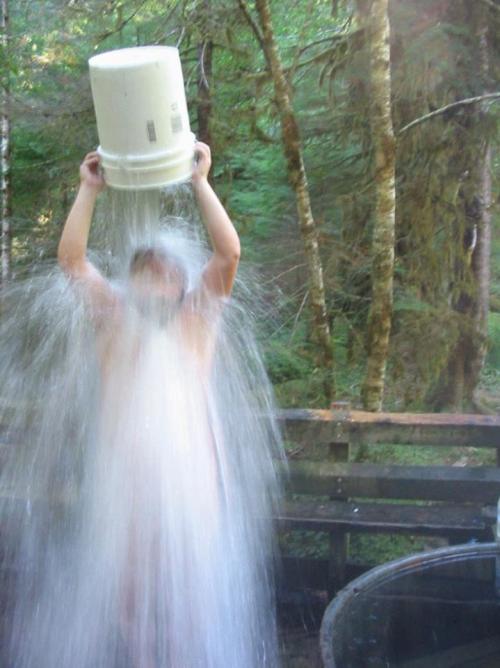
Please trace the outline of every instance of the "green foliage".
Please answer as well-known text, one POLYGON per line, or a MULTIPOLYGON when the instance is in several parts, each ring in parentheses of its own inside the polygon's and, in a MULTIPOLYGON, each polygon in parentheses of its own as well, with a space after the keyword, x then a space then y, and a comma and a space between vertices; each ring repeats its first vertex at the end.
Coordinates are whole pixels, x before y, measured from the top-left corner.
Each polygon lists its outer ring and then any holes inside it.
POLYGON ((218 166, 222 182, 221 193, 243 236, 248 238, 250 251, 260 242, 270 239, 281 223, 284 208, 290 205, 290 189, 286 181, 283 155, 268 146, 255 141, 247 143, 247 151, 243 153, 235 147, 229 147, 225 153, 223 166, 218 166))
POLYGON ((270 378, 275 385, 280 384, 288 381, 306 378, 312 372, 310 360, 307 357, 301 356, 296 348, 291 348, 277 341, 272 341, 267 347, 265 357, 266 365, 270 378))
POLYGON ((327 559, 329 550, 328 534, 321 532, 294 531, 280 533, 279 538, 279 544, 280 550, 283 555, 301 558, 306 558, 327 559))
POLYGON ((425 540, 421 538, 410 536, 394 535, 390 536, 382 535, 370 535, 356 534, 351 537, 350 550, 352 562, 373 567, 391 560, 406 556, 427 549, 432 549, 432 547, 437 547, 436 541, 425 540))
POLYGON ((493 369, 500 370, 500 313, 490 313, 489 320, 489 342, 487 360, 489 366, 493 369))

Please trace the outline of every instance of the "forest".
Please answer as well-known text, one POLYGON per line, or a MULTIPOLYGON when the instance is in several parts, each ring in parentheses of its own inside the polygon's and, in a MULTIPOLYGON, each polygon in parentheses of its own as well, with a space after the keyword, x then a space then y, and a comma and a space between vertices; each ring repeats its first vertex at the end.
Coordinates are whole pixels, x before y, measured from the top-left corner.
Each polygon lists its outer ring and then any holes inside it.
POLYGON ((2 0, 1 45, 2 98, 1 147, 1 280, 3 286, 55 263, 56 247, 66 215, 76 191, 79 161, 98 144, 88 73, 89 56, 120 47, 159 44, 179 47, 193 132, 213 148, 212 182, 241 236, 243 276, 252 276, 257 330, 279 406, 326 407, 333 400, 346 400, 368 410, 497 412, 500 406, 500 273, 498 120, 500 116, 500 1, 485 0, 2 0))

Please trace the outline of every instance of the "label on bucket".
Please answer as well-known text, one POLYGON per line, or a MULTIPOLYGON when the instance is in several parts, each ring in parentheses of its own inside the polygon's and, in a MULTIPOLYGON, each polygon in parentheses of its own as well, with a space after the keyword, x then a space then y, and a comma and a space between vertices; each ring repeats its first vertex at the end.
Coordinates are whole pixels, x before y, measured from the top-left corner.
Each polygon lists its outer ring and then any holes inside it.
POLYGON ((147 124, 147 131, 148 137, 150 142, 156 142, 157 140, 156 132, 155 127, 154 121, 148 121, 147 124))
POLYGON ((179 115, 175 115, 171 116, 171 125, 172 133, 177 133, 182 132, 183 126, 182 121, 182 117, 179 115))

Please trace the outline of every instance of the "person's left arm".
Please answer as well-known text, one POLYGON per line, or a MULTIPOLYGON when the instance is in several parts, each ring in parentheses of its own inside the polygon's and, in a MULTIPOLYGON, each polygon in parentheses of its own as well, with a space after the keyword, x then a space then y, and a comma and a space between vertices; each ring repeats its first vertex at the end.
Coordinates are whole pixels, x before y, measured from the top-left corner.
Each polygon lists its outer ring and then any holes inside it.
POLYGON ((230 295, 236 274, 240 256, 240 243, 238 235, 225 209, 208 181, 208 175, 211 164, 210 146, 198 141, 194 147, 198 158, 193 170, 192 183, 202 219, 209 235, 212 247, 213 253, 204 270, 202 276, 204 287, 212 294, 216 296, 226 296, 230 295))

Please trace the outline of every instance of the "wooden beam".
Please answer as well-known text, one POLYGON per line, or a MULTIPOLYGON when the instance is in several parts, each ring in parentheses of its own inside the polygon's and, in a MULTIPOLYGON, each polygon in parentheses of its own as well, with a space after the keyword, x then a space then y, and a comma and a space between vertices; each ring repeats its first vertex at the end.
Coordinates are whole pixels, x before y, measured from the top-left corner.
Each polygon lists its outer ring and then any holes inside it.
POLYGON ((414 466, 381 465, 364 463, 337 463, 306 461, 292 461, 289 466, 288 488, 294 493, 320 496, 376 498, 434 500, 496 504, 500 495, 500 469, 493 467, 414 466))
POLYGON ((460 536, 463 540, 467 537, 479 537, 492 539, 491 528, 495 521, 495 510, 494 506, 485 508, 463 504, 435 504, 431 505, 343 502, 335 501, 317 501, 303 498, 299 501, 286 501, 276 518, 279 528, 334 532, 335 530, 377 533, 407 533, 421 535, 460 536))
POLYGON ((362 411, 338 411, 311 409, 286 409, 278 412, 278 418, 282 424, 287 438, 304 444, 316 445, 348 442, 352 445, 369 444, 384 444, 487 447, 496 448, 500 442, 500 417, 487 415, 443 414, 374 413, 362 411))

